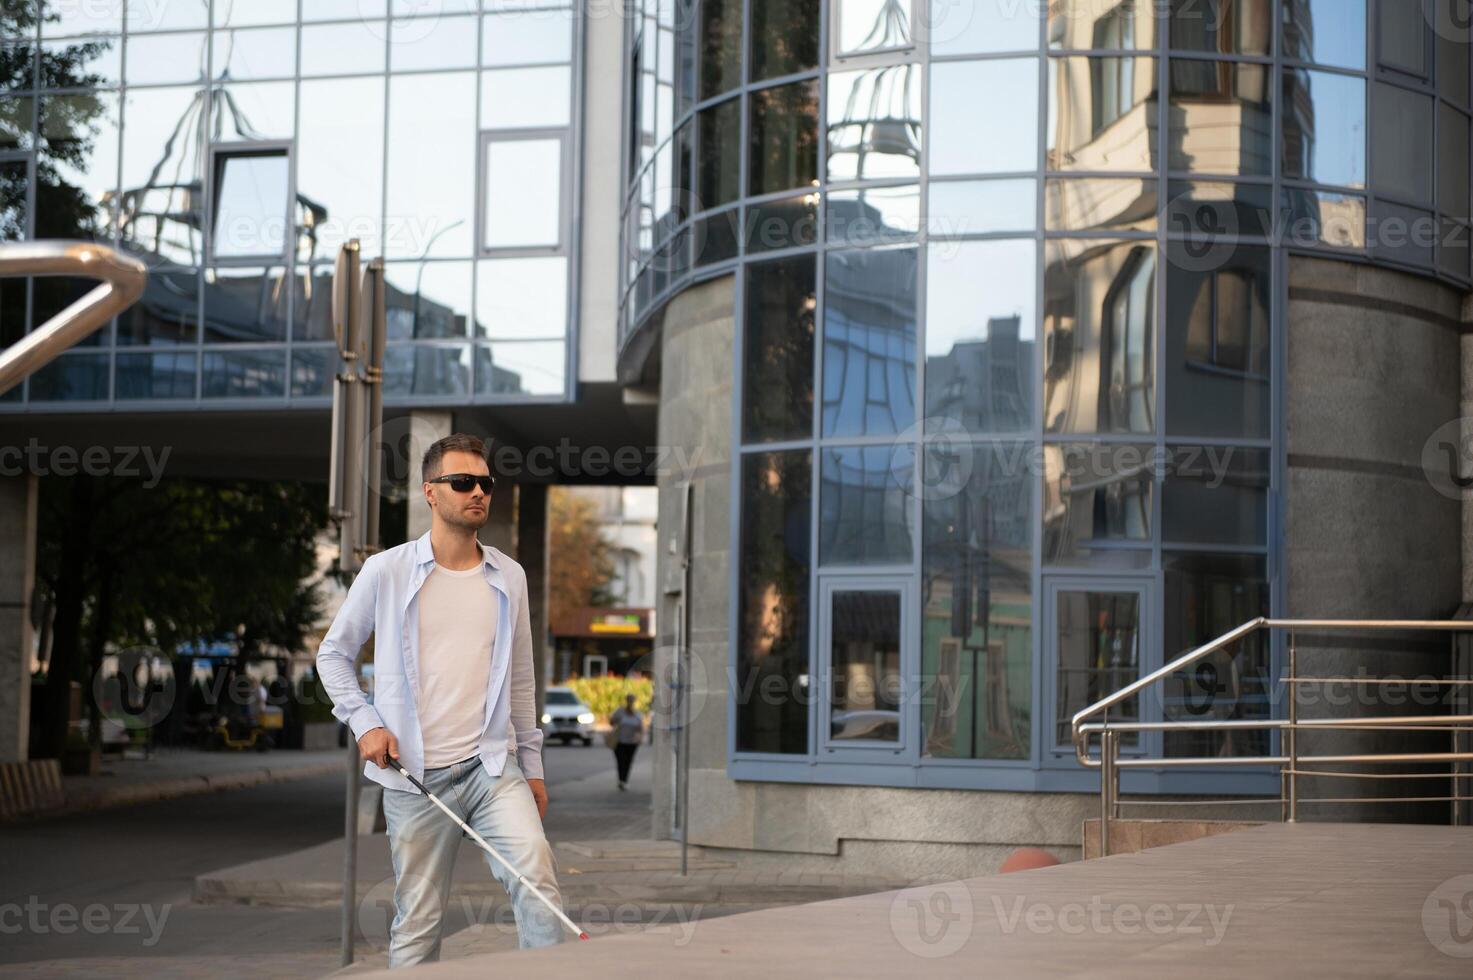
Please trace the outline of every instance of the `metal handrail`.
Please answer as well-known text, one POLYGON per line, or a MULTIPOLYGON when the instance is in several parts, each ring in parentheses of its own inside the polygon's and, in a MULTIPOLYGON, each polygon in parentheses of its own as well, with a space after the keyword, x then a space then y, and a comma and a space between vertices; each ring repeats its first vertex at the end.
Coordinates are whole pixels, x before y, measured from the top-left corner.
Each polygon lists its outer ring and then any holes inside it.
POLYGON ((13 344, 0 351, 0 395, 5 393, 133 304, 145 289, 148 273, 143 263, 110 247, 92 242, 56 240, 0 244, 0 277, 31 275, 44 276, 69 276, 102 280, 101 284, 13 344))
MULTIPOLYGON (((1298 677, 1294 639, 1294 631, 1435 631, 1452 633, 1473 631, 1473 620, 1374 620, 1278 619, 1256 617, 1073 714, 1071 721, 1072 739, 1079 764, 1101 770, 1100 853, 1109 854, 1109 823, 1119 815, 1119 770, 1127 768, 1197 768, 1217 766, 1280 766, 1280 802, 1284 819, 1297 820, 1299 777, 1332 774, 1301 769, 1302 764, 1352 764, 1365 765, 1451 763, 1451 771, 1442 775, 1453 780, 1452 795, 1414 798, 1316 799, 1302 802, 1451 801, 1456 824, 1461 802, 1472 799, 1461 795, 1460 781, 1470 778, 1462 763, 1473 761, 1473 751, 1463 751, 1461 733, 1473 733, 1473 714, 1298 719, 1296 684, 1339 681, 1373 683, 1365 678, 1298 677), (1110 722, 1108 710, 1212 654, 1262 629, 1290 630, 1287 676, 1281 679, 1291 693, 1287 719, 1233 719, 1198 721, 1160 721, 1110 722), (1284 754, 1168 758, 1118 757, 1122 733, 1229 730, 1276 730, 1284 733, 1284 754), (1379 731, 1436 731, 1453 733, 1452 752, 1303 755, 1298 752, 1296 733, 1311 730, 1379 731), (1090 754, 1090 742, 1096 734, 1101 739, 1098 758, 1090 754)), ((1407 684, 1464 685, 1465 681, 1433 678, 1406 680, 1407 684)), ((1409 778, 1426 774, 1390 773, 1356 774, 1377 779, 1409 778)), ((1233 800, 1222 802, 1264 802, 1233 800)))

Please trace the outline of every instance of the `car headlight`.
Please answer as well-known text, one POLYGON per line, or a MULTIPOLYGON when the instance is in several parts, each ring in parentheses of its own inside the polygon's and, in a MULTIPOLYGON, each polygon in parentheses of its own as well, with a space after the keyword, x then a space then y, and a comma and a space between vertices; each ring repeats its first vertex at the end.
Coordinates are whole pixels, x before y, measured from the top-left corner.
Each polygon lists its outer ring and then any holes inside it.
POLYGON ((595 716, 593 713, 586 712, 578 714, 577 719, 578 723, 583 724, 593 724, 595 720, 595 716))
POLYGON ((541 724, 550 724, 552 720, 551 714, 547 713, 541 714, 541 724))

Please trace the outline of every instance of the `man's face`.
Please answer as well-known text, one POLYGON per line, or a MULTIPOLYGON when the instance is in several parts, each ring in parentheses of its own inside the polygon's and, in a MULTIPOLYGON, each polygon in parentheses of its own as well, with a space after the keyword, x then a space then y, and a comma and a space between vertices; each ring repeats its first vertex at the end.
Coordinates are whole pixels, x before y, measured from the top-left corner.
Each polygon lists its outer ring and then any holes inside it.
MULTIPOLYGON (((475 484, 470 491, 462 493, 453 490, 447 482, 434 483, 424 482, 423 487, 433 514, 449 525, 477 530, 484 526, 488 519, 490 498, 475 484)), ((463 473, 477 475, 489 475, 489 469, 485 460, 474 453, 451 450, 443 455, 440 475, 463 473)))

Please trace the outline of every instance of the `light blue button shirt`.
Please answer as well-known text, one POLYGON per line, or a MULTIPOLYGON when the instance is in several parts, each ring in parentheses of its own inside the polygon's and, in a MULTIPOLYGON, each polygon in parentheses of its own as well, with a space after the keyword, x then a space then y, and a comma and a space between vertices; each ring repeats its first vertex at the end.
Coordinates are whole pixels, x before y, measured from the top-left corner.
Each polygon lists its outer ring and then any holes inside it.
MULTIPOLYGON (((418 592, 435 565, 428 531, 417 539, 373 555, 365 561, 316 654, 317 671, 333 703, 332 714, 347 724, 356 739, 376 727, 384 727, 398 739, 401 764, 418 778, 424 777, 424 750, 415 701, 420 696, 418 592), (373 701, 359 687, 353 661, 371 633, 375 636, 373 701)), ((542 735, 535 718, 512 718, 508 674, 512 670, 524 681, 532 676, 533 658, 525 572, 519 564, 494 547, 482 544, 484 578, 500 601, 486 694, 486 719, 477 755, 491 776, 499 776, 509 754, 509 723, 515 722, 517 764, 526 778, 543 778, 542 735)), ((386 787, 418 792, 396 769, 382 769, 373 761, 364 761, 364 775, 386 787)))

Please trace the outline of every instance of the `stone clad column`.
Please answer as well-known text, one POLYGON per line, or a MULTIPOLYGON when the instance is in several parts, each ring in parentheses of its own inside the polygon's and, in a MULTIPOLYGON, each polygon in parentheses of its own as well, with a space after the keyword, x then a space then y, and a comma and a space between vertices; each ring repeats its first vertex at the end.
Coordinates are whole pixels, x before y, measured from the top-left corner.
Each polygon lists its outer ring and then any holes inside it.
POLYGON ((38 480, 32 472, 0 477, 0 763, 24 761, 27 757, 30 708, 30 680, 33 638, 30 608, 35 578, 36 540, 38 505, 38 480))
POLYGON ((448 411, 414 411, 410 413, 407 470, 408 489, 407 540, 415 540, 431 528, 431 514, 421 489, 422 480, 421 461, 425 452, 433 442, 451 434, 453 425, 452 414, 448 411))
POLYGON ((529 615, 533 646, 538 708, 540 714, 544 698, 549 658, 547 647, 547 551, 548 531, 547 514, 548 486, 544 484, 521 484, 517 489, 517 527, 515 556, 527 575, 529 615))

